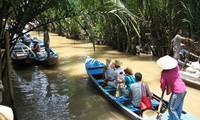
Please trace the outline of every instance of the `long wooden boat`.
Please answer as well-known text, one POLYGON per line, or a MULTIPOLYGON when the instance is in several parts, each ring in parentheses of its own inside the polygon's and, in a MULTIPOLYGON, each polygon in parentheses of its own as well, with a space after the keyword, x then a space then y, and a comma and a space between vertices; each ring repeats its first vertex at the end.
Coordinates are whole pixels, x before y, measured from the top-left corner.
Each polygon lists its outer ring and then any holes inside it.
POLYGON ((20 64, 20 65, 23 64, 32 64, 34 61, 36 57, 34 52, 27 46, 23 43, 19 41, 17 41, 16 45, 15 45, 13 50, 11 54, 11 58, 13 62, 13 63, 20 64))
MULTIPOLYGON (((149 110, 143 111, 138 108, 134 107, 131 102, 131 98, 122 96, 118 98, 115 97, 115 88, 109 87, 103 87, 101 83, 104 81, 103 76, 103 71, 105 64, 95 59, 91 58, 87 58, 85 62, 85 67, 91 82, 105 97, 107 99, 114 105, 122 112, 129 117, 134 120, 140 120, 144 119, 149 120, 155 120, 157 115, 154 114, 153 116, 151 115, 143 115, 149 112, 145 112, 147 111, 151 111, 155 113, 156 113, 157 110, 161 99, 158 95, 154 94, 153 95, 153 99, 151 100, 152 104, 152 110, 149 110)), ((166 109, 168 105, 168 101, 167 100, 163 100, 162 111, 162 120, 168 120, 169 116, 168 112, 166 112, 166 109)), ((198 119, 194 116, 186 112, 187 111, 182 111, 182 117, 181 115, 182 120, 196 120, 198 119)))
MULTIPOLYGON (((186 68, 185 70, 180 70, 180 73, 181 77, 186 84, 188 86, 192 87, 196 89, 199 89, 200 91, 200 68, 198 69, 192 68, 190 64, 188 64, 187 63, 186 68)), ((179 60, 179 65, 181 66, 185 63, 179 60)))
MULTIPOLYGON (((35 37, 32 39, 38 41, 40 48, 40 52, 35 53, 37 54, 36 57, 35 61, 40 64, 44 65, 49 66, 57 64, 59 56, 50 46, 50 55, 49 59, 46 50, 45 52, 45 47, 43 42, 37 38, 35 37)), ((33 47, 33 44, 32 45, 33 47)))

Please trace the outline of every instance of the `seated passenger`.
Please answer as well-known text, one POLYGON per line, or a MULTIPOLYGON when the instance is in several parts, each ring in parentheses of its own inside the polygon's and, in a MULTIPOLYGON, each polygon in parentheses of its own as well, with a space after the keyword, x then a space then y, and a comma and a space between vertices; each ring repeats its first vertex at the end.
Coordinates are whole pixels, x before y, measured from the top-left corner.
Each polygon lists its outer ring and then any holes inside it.
POLYGON ((132 69, 128 67, 125 69, 124 70, 125 75, 124 80, 126 87, 124 90, 125 95, 128 96, 130 91, 130 85, 136 82, 135 77, 133 75, 132 69))
POLYGON ((35 53, 40 52, 40 47, 38 43, 38 41, 34 40, 33 42, 34 44, 32 48, 32 49, 35 53))
POLYGON ((142 92, 141 87, 142 89, 143 85, 146 90, 143 91, 145 91, 145 95, 149 96, 151 99, 152 95, 149 89, 148 85, 142 82, 142 74, 140 72, 136 72, 138 73, 135 73, 135 77, 136 83, 131 84, 130 89, 129 96, 133 97, 132 98, 132 104, 136 107, 140 107, 140 104, 142 96, 142 92))
POLYGON ((181 66, 182 71, 183 70, 184 70, 187 64, 188 62, 189 64, 189 60, 188 60, 190 52, 188 51, 185 44, 181 43, 181 50, 179 54, 180 56, 180 60, 183 62, 185 63, 181 66))
POLYGON ((188 60, 188 56, 190 52, 187 50, 186 45, 181 43, 181 50, 179 54, 180 54, 180 58, 182 62, 183 61, 184 62, 187 58, 188 60))
POLYGON ((108 58, 106 60, 106 66, 104 68, 104 74, 105 80, 105 84, 110 86, 116 88, 116 80, 114 78, 114 69, 115 69, 113 65, 111 64, 111 60, 112 59, 108 58))
POLYGON ((124 69, 122 68, 121 67, 123 63, 119 60, 115 60, 115 61, 111 63, 114 65, 114 78, 116 81, 116 95, 114 96, 119 97, 120 97, 124 89, 125 85, 123 81, 124 81, 124 69))
POLYGON ((103 73, 105 78, 106 79, 107 79, 110 72, 111 69, 112 71, 111 64, 112 66, 111 61, 111 59, 110 58, 106 58, 106 67, 105 65, 103 73))

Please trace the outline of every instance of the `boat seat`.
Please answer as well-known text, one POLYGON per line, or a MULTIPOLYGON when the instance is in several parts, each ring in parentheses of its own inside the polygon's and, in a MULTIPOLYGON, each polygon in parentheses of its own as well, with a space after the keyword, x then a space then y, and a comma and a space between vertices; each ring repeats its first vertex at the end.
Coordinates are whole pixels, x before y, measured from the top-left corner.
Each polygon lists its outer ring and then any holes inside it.
POLYGON ((159 105, 159 102, 154 100, 151 100, 152 107, 155 107, 159 105))
POLYGON ((94 69, 90 68, 92 69, 88 69, 88 71, 89 73, 94 75, 95 74, 103 74, 103 69, 102 68, 98 68, 94 69))
MULTIPOLYGON (((119 102, 129 101, 133 99, 130 97, 129 97, 122 96, 118 98, 119 102)), ((153 107, 155 107, 159 105, 159 102, 154 100, 151 100, 151 103, 153 107)))
POLYGON ((135 111, 137 111, 141 109, 132 105, 129 105, 125 107, 127 107, 127 108, 134 112, 135 111))
POLYGON ((98 79, 98 81, 97 79, 98 83, 102 83, 106 80, 102 79, 98 79))
MULTIPOLYGON (((125 107, 127 107, 127 108, 134 112, 140 110, 140 108, 138 107, 136 107, 132 105, 129 105, 125 107)), ((152 100, 151 99, 152 107, 155 107, 159 105, 159 102, 152 100)), ((124 97, 120 98, 117 99, 121 100, 131 100, 131 98, 129 97, 125 98, 127 97, 124 97)), ((121 102, 121 101, 120 100, 120 102, 121 102)))
POLYGON ((116 91, 116 88, 110 87, 105 87, 105 89, 104 87, 105 91, 109 92, 116 91))
POLYGON ((119 102, 130 101, 132 100, 132 97, 128 97, 122 96, 118 98, 118 100, 119 102))

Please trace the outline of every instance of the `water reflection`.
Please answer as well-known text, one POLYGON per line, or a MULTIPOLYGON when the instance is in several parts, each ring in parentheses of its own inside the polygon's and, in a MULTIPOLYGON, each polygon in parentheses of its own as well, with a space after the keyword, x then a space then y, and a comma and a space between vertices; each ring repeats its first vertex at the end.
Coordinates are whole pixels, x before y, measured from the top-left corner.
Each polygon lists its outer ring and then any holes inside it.
POLYGON ((27 69, 27 68, 21 70, 17 68, 15 68, 14 73, 16 77, 15 78, 13 82, 14 86, 16 104, 17 114, 18 119, 23 120, 32 120, 30 119, 39 120, 58 120, 56 119, 63 120, 61 119, 66 120, 66 118, 69 118, 69 97, 67 92, 69 91, 67 86, 68 82, 68 80, 62 76, 62 74, 58 72, 51 72, 50 70, 46 70, 43 68, 39 66, 32 66, 27 69))
POLYGON ((94 87, 90 83, 87 76, 68 77, 68 78, 64 77, 63 73, 59 72, 58 67, 47 68, 40 66, 31 66, 22 68, 17 66, 18 67, 14 67, 14 71, 13 71, 15 78, 13 82, 14 87, 15 101, 17 113, 18 120, 95 120, 101 120, 103 119, 108 120, 121 119, 125 120, 129 118, 123 115, 122 116, 120 111, 119 111, 111 105, 110 105, 109 101, 105 100, 94 87))

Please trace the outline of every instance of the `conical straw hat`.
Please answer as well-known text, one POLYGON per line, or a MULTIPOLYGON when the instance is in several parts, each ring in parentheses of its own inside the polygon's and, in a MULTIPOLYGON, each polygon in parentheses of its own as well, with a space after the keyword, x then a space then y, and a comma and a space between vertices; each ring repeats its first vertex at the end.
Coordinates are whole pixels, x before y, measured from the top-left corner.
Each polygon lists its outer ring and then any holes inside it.
POLYGON ((164 70, 167 70, 175 68, 178 64, 177 60, 173 58, 168 55, 164 56, 158 59, 156 63, 158 63, 156 64, 164 70))

